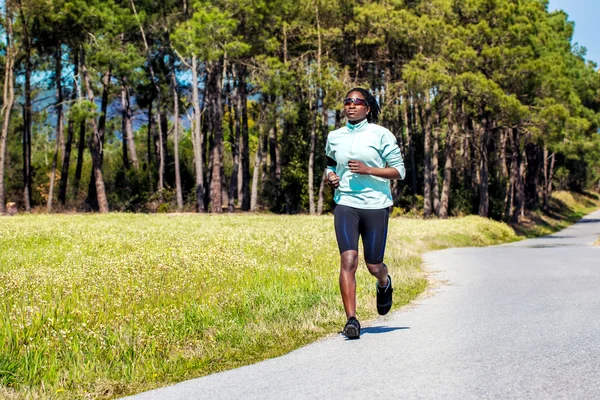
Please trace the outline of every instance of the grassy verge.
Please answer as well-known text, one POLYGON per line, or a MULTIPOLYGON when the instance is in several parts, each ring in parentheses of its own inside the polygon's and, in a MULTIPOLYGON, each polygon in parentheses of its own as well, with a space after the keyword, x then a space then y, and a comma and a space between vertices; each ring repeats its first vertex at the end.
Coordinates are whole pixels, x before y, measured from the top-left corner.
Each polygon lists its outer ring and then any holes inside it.
MULTIPOLYGON (((0 398, 111 398, 148 389, 277 356, 339 330, 345 321, 337 284, 338 257, 331 217, 244 215, 109 215, 20 216, 0 219, 0 398)), ((426 279, 420 268, 422 251, 452 246, 483 246, 517 239, 508 225, 474 217, 458 219, 432 220, 391 219, 386 261, 395 277, 396 306, 407 303, 425 289, 426 279)), ((358 274, 358 313, 364 321, 375 316, 374 282, 362 265, 358 274)))
POLYGON ((517 224, 511 224, 516 233, 520 236, 529 238, 543 236, 559 231, 576 222, 584 216, 589 213, 600 208, 600 198, 597 194, 587 193, 582 194, 578 193, 562 191, 555 191, 549 202, 549 211, 546 213, 539 211, 528 212, 517 224))

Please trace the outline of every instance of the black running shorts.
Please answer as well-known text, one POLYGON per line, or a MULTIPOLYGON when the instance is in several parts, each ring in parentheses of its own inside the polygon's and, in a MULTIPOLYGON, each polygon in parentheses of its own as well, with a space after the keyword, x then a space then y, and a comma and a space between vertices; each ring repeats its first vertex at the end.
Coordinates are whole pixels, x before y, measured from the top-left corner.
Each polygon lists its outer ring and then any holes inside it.
POLYGON ((340 253, 350 250, 358 251, 358 246, 359 236, 362 237, 365 260, 367 264, 379 264, 383 262, 386 244, 389 214, 389 208, 379 209, 360 209, 342 205, 336 205, 334 212, 334 218, 335 230, 340 253))

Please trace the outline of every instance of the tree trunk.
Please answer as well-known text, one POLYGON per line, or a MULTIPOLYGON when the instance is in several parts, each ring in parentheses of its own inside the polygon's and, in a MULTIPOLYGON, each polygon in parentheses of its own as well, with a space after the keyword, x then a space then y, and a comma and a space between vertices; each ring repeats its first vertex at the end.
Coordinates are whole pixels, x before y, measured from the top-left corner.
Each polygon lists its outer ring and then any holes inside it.
MULTIPOLYGON (((98 206, 98 210, 102 213, 108 212, 108 205, 102 171, 103 143, 104 127, 103 125, 101 131, 96 123, 95 118, 91 118, 90 121, 92 129, 92 139, 90 143, 90 149, 92 156, 93 168, 92 166, 93 181, 95 189, 98 206)), ((82 53, 81 62, 82 60, 82 71, 87 93, 88 99, 93 105, 94 101, 94 94, 85 62, 85 59, 82 53)), ((107 72, 104 77, 109 77, 111 73, 107 72)), ((107 90, 108 82, 105 82, 105 91, 107 90)), ((102 117, 100 117, 100 121, 102 122, 102 117)))
POLYGON ((260 182, 259 191, 260 194, 264 193, 264 187, 268 180, 268 167, 267 163, 268 159, 268 148, 269 144, 268 142, 269 138, 272 134, 274 127, 270 126, 267 134, 263 135, 263 142, 261 146, 262 154, 261 173, 261 177, 259 181, 260 182))
POLYGON ((242 123, 241 132, 242 133, 240 151, 241 156, 242 182, 242 195, 241 202, 243 211, 247 211, 251 209, 250 186, 249 144, 247 102, 247 88, 246 84, 247 76, 247 69, 245 65, 240 64, 238 77, 239 79, 242 123))
POLYGON ((154 141, 153 126, 153 107, 154 98, 151 98, 148 107, 147 116, 148 114, 147 125, 147 168, 149 188, 149 193, 154 193, 154 161, 155 157, 152 155, 155 151, 154 141))
POLYGON ((233 163, 232 173, 229 184, 228 199, 228 212, 233 213, 235 210, 235 198, 238 194, 239 162, 240 124, 240 114, 238 104, 239 92, 235 77, 236 75, 236 68, 232 66, 232 79, 234 82, 234 86, 232 96, 230 97, 228 109, 229 111, 230 137, 230 141, 233 163))
POLYGON ((139 19, 134 2, 134 0, 130 0, 132 10, 138 22, 142 39, 148 60, 148 66, 151 80, 155 90, 157 98, 157 122, 159 141, 159 175, 158 190, 160 194, 164 188, 164 183, 165 155, 163 149, 163 135, 161 121, 162 121, 160 108, 161 106, 161 91, 156 78, 152 63, 150 50, 148 45, 143 27, 139 19))
MULTIPOLYGON (((103 161, 103 148, 105 140, 106 120, 107 116, 108 98, 111 75, 111 68, 110 66, 103 76, 101 80, 103 88, 101 103, 101 110, 98 125, 98 135, 101 145, 99 155, 100 169, 102 169, 103 161)), ((96 181, 94 168, 92 169, 88 189, 88 196, 85 203, 93 210, 99 210, 100 206, 96 189, 96 181)))
POLYGON ((454 150, 454 139, 458 134, 458 125, 455 119, 453 106, 452 102, 449 102, 448 111, 448 133, 447 133, 444 151, 445 162, 444 167, 442 191, 440 201, 439 218, 444 219, 448 217, 449 209, 449 203, 452 174, 454 150))
POLYGON ((55 66, 56 93, 57 97, 57 102, 55 106, 57 117, 55 140, 55 150, 53 158, 47 203, 47 211, 49 214, 52 210, 52 206, 54 194, 54 189, 57 165, 59 153, 63 128, 63 95, 61 78, 62 80, 62 53, 59 41, 57 48, 55 58, 56 65, 55 66))
POLYGON ((206 202, 205 207, 207 210, 210 204, 211 194, 212 177, 213 165, 213 159, 212 155, 214 142, 214 131, 212 127, 213 123, 213 118, 211 112, 211 107, 210 105, 211 99, 205 90, 206 95, 210 98, 207 99, 208 104, 206 106, 207 114, 205 118, 203 129, 205 130, 205 134, 206 138, 205 145, 203 149, 203 152, 208 155, 206 172, 205 177, 205 192, 204 197, 206 202))
POLYGON ((500 168, 501 174, 500 176, 503 180, 509 177, 509 173, 506 160, 506 146, 508 138, 508 132, 503 129, 500 133, 500 144, 498 153, 499 153, 500 168))
POLYGON ((323 212, 324 200, 324 195, 326 184, 328 170, 325 168, 322 175, 320 182, 319 189, 318 201, 317 206, 317 214, 322 216, 323 212))
POLYGON ((537 144, 530 142, 525 147, 527 162, 527 166, 525 186, 525 198, 526 200, 525 207, 530 210, 535 209, 540 205, 540 199, 543 195, 543 185, 539 185, 539 177, 542 172, 544 161, 543 157, 544 157, 542 149, 537 144))
POLYGON ((518 222, 521 208, 520 202, 523 196, 521 196, 521 192, 523 192, 523 184, 520 178, 520 173, 522 161, 520 154, 520 148, 519 141, 520 143, 519 133, 517 128, 513 128, 511 140, 512 153, 511 172, 512 199, 510 210, 510 212, 513 221, 518 222))
POLYGON ((231 99, 228 104, 229 124, 229 144, 231 147, 231 157, 233 162, 231 174, 229 181, 229 186, 227 190, 227 211, 231 213, 235 211, 235 198, 237 194, 237 186, 239 166, 240 163, 239 158, 239 150, 238 146, 239 140, 239 135, 235 133, 237 132, 236 125, 239 129, 239 124, 231 103, 235 101, 231 99))
POLYGON ((309 107, 311 111, 311 124, 310 141, 310 145, 308 165, 308 183, 309 205, 309 209, 310 215, 315 215, 316 211, 315 210, 314 187, 314 163, 316 147, 316 121, 317 115, 316 104, 314 104, 312 100, 309 100, 309 107))
POLYGON ((488 133, 488 124, 486 119, 483 119, 482 125, 479 129, 480 131, 479 138, 480 140, 479 145, 480 167, 480 185, 479 189, 480 198, 478 215, 484 217, 489 217, 489 185, 488 162, 488 153, 487 149, 488 133))
POLYGON ((243 171, 241 167, 241 155, 242 143, 242 139, 241 134, 238 141, 238 159, 237 182, 237 192, 238 206, 241 208, 243 197, 244 199, 243 190, 243 171))
MULTIPOLYGON (((153 110, 154 106, 153 105, 154 99, 151 99, 148 105, 148 109, 147 114, 148 115, 147 122, 147 136, 146 140, 147 152, 146 158, 147 158, 148 169, 150 170, 152 164, 154 159, 153 155, 154 151, 154 146, 153 123, 153 110)), ((152 181, 152 179, 149 180, 152 181)), ((149 191, 152 192, 152 190, 149 191)))
POLYGON ((127 105, 126 92, 127 90, 124 84, 121 84, 121 104, 122 108, 121 110, 122 122, 121 126, 122 138, 122 161, 124 170, 126 171, 130 169, 128 150, 129 145, 128 142, 127 128, 126 126, 127 122, 126 109, 127 105))
POLYGON ((195 144, 194 158, 195 170, 195 183, 196 205, 196 211, 202 214, 205 210, 204 205, 204 153, 202 152, 204 139, 201 122, 201 115, 202 111, 200 106, 199 93, 199 85, 197 69, 197 60, 196 56, 192 56, 192 90, 194 113, 193 139, 195 144))
POLYGON ((271 103, 273 108, 271 119, 271 124, 272 128, 269 132, 268 142, 269 160, 270 162, 269 167, 269 171, 270 179, 273 183, 275 187, 278 187, 280 170, 279 163, 278 138, 277 123, 277 106, 275 103, 275 99, 273 98, 271 103))
POLYGON ((432 195, 432 171, 431 148, 431 139, 432 139, 430 122, 431 112, 430 97, 428 91, 425 91, 425 117, 421 116, 421 123, 424 134, 424 207, 423 214, 425 218, 429 218, 432 213, 432 201, 431 203, 432 195))
POLYGON ((164 117, 161 110, 161 95, 157 93, 157 100, 156 109, 157 119, 156 124, 158 131, 158 157, 159 161, 158 170, 158 185, 157 189, 159 193, 160 198, 162 199, 162 193, 164 189, 165 183, 164 184, 166 162, 165 141, 166 136, 163 127, 163 119, 164 117))
POLYGON ((464 117, 463 116, 462 123, 463 139, 461 143, 462 164, 461 162, 459 173, 462 178, 463 186, 472 185, 472 172, 471 165, 472 161, 471 152, 471 140, 472 132, 469 132, 468 126, 469 124, 469 117, 465 115, 464 108, 464 103, 461 107, 461 113, 464 117))
POLYGON ((404 92, 404 84, 402 84, 403 102, 403 114, 405 123, 406 131, 406 143, 408 151, 408 161, 410 173, 410 177, 411 181, 410 183, 411 191, 411 207, 414 208, 416 201, 416 166, 414 154, 413 132, 415 132, 411 129, 412 125, 412 122, 409 116, 408 110, 409 106, 408 101, 408 93, 404 92))
POLYGON ((23 168, 23 198, 26 211, 31 209, 32 192, 31 147, 32 112, 31 97, 31 75, 32 71, 31 60, 31 42, 26 27, 24 30, 25 62, 25 86, 23 114, 23 138, 22 142, 23 168))
MULTIPOLYGON (((326 184, 327 174, 327 169, 324 169, 320 182, 318 195, 317 210, 317 215, 322 215, 323 211, 324 203, 324 196, 326 184)), ((329 117, 327 108, 325 104, 325 93, 323 93, 322 100, 321 118, 322 130, 323 137, 327 138, 329 129, 328 122, 329 117)))
POLYGON ((175 173, 176 195, 178 212, 183 209, 183 197, 181 183, 179 152, 179 100, 177 88, 177 83, 176 72, 172 54, 171 59, 171 76, 173 96, 174 128, 174 153, 175 173))
MULTIPOLYGON (((72 150, 72 145, 74 137, 74 119, 72 111, 69 117, 67 132, 67 137, 65 142, 62 165, 61 178, 59 188, 58 201, 64 206, 66 203, 66 198, 69 172, 71 152, 72 150)), ((71 96, 71 102, 73 105, 78 98, 79 98, 80 88, 78 80, 79 76, 79 52, 74 50, 74 67, 73 86, 71 96)))
POLYGON ((314 98, 312 95, 309 101, 309 107, 311 111, 311 124, 310 145, 308 167, 308 180, 309 202, 309 211, 311 215, 316 215, 315 202, 314 178, 315 166, 314 167, 317 135, 318 102, 320 89, 322 90, 321 64, 322 54, 322 43, 319 13, 319 3, 315 0, 315 11, 317 34, 317 79, 314 98))
POLYGON ((252 186, 250 207, 250 211, 256 211, 258 203, 258 183, 259 179, 260 167, 262 163, 262 151, 261 147, 263 142, 263 134, 261 129, 258 142, 257 149, 256 149, 254 166, 252 182, 252 186))
POLYGON ((550 163, 548 175, 547 190, 548 201, 549 201, 552 195, 553 189, 553 182, 552 184, 553 179, 555 160, 555 154, 553 153, 550 157, 550 163))
POLYGON ((509 182, 508 196, 507 201, 505 205, 505 217, 513 219, 514 218, 515 200, 516 187, 518 178, 518 152, 515 151, 515 144, 514 146, 515 134, 514 129, 511 129, 507 134, 507 139, 510 143, 511 154, 509 182))
POLYGON ((500 180, 505 183, 505 192, 503 204, 503 211, 506 218, 510 216, 510 207, 509 202, 512 200, 511 193, 512 188, 509 169, 506 152, 507 147, 510 139, 510 135, 508 130, 503 129, 500 134, 500 144, 499 155, 501 167, 500 174, 500 180))
POLYGON ((228 189, 227 180, 225 174, 225 168, 223 160, 225 152, 225 140, 224 133, 222 128, 224 120, 225 106, 224 102, 225 93, 224 93, 228 67, 227 62, 227 54, 225 53, 222 66, 222 72, 220 78, 220 90, 219 94, 220 104, 221 126, 221 136, 219 154, 220 152, 220 174, 221 196, 221 212, 224 207, 229 207, 228 189))
POLYGON ((340 128, 341 127, 341 123, 342 115, 339 109, 335 111, 335 116, 334 129, 336 130, 340 128))
POLYGON ((432 162, 432 169, 431 173, 432 177, 431 181, 432 187, 433 209, 436 215, 439 215, 440 204, 439 181, 438 175, 439 173, 439 163, 438 159, 439 143, 439 115, 438 120, 437 126, 433 130, 433 139, 432 162))
POLYGON ((3 101, 2 108, 0 112, 0 117, 3 118, 2 127, 0 134, 0 214, 6 213, 5 174, 7 140, 11 113, 14 102, 14 63, 15 53, 13 37, 12 12, 11 13, 10 1, 5 1, 5 28, 6 32, 5 45, 5 76, 3 90, 3 101))
POLYGON ((79 187, 82 175, 83 161, 85 148, 86 130, 86 121, 84 120, 80 122, 78 149, 78 155, 75 174, 73 185, 73 196, 77 198, 79 191, 79 187))
POLYGON ((543 150, 543 173, 544 183, 542 189, 542 210, 547 213, 548 207, 548 166, 549 162, 548 149, 544 143, 543 150))
POLYGON ((480 155, 479 150, 479 146, 478 139, 480 139, 479 131, 477 130, 475 125, 476 123, 474 119, 470 117, 468 120, 469 130, 471 133, 472 141, 472 145, 470 146, 468 151, 470 155, 469 158, 471 162, 468 166, 468 170, 471 178, 471 186, 473 190, 478 190, 481 183, 480 155))
POLYGON ((222 197, 221 178, 223 139, 222 123, 223 119, 222 88, 222 73, 223 59, 210 66, 208 91, 210 92, 210 115, 212 120, 213 142, 212 150, 211 154, 212 168, 211 172, 212 178, 210 189, 211 213, 222 213, 222 197))
POLYGON ((124 77, 122 80, 121 94, 122 106, 123 130, 123 141, 124 163, 129 164, 129 159, 131 163, 136 171, 139 170, 139 162, 135 142, 132 117, 133 115, 129 90, 126 79, 124 77))
MULTIPOLYGON (((81 119, 79 129, 78 154, 75 175, 73 186, 73 197, 77 199, 79 192, 79 187, 82 175, 83 162, 86 140, 86 125, 87 123, 85 119, 81 119)), ((81 64, 82 58, 79 56, 78 61, 79 75, 77 79, 79 80, 79 84, 77 87, 77 97, 80 103, 84 99, 83 91, 83 87, 85 84, 81 72, 81 64)), ((75 52, 83 57, 83 50, 79 50, 75 52)))
POLYGON ((521 160, 519 168, 519 175, 517 183, 517 195, 519 199, 519 207, 518 211, 520 216, 524 217, 525 206, 526 202, 525 195, 525 185, 527 166, 527 157, 525 147, 524 145, 521 154, 521 160))

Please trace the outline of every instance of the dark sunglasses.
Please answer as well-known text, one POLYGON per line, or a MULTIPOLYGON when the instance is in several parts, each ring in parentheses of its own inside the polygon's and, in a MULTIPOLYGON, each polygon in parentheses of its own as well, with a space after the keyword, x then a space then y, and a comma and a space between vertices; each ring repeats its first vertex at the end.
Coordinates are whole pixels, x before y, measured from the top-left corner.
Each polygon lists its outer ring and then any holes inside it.
POLYGON ((343 102, 344 105, 349 105, 352 103, 353 103, 358 106, 368 106, 368 105, 367 101, 361 98, 345 98, 343 102))

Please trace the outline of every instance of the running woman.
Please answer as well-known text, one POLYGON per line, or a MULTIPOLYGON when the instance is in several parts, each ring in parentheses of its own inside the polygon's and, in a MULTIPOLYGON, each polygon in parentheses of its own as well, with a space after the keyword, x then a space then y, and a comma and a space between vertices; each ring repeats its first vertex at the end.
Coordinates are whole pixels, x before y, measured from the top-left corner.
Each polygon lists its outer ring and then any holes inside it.
POLYGON ((387 129, 376 124, 380 111, 376 100, 366 89, 354 88, 348 92, 343 102, 347 125, 329 133, 326 146, 326 154, 328 162, 327 180, 329 185, 335 189, 334 200, 337 205, 334 211, 334 225, 341 258, 339 284, 347 320, 343 333, 348 339, 356 339, 360 337, 361 326, 356 316, 356 280, 355 275, 358 265, 358 240, 362 237, 365 261, 369 271, 377 280, 376 288, 377 308, 379 315, 386 315, 391 308, 393 288, 384 257, 390 208, 393 204, 390 187, 390 179, 404 179, 405 169, 402 157, 394 135, 387 129))

